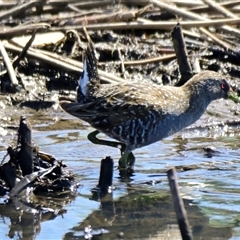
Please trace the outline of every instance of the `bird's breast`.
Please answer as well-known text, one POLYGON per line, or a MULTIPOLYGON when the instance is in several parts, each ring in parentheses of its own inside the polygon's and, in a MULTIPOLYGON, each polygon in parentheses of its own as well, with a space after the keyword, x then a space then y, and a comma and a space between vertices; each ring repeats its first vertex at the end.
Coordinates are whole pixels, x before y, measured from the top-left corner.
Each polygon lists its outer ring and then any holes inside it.
POLYGON ((120 125, 113 126, 112 128, 105 129, 105 134, 117 140, 126 144, 129 148, 131 150, 151 144, 171 135, 191 124, 190 118, 189 120, 182 116, 165 114, 164 116, 160 116, 156 113, 152 113, 142 118, 138 118, 129 120, 120 125))

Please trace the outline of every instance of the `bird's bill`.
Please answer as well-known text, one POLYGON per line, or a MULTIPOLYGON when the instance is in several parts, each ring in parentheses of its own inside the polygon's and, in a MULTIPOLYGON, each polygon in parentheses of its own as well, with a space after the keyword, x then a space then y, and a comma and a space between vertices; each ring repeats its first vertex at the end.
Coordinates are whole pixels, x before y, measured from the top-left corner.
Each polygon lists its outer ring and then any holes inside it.
POLYGON ((235 93, 232 89, 231 87, 227 95, 228 96, 228 100, 229 99, 235 102, 235 103, 239 103, 240 101, 238 96, 237 93, 235 93))

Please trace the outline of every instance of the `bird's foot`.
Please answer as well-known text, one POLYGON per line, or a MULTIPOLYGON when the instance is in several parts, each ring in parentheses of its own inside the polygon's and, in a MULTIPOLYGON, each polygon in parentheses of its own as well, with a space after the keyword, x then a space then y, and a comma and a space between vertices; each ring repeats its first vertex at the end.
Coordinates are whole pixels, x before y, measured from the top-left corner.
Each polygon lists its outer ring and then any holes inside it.
POLYGON ((134 170, 135 169, 129 168, 122 168, 118 167, 119 171, 119 176, 120 174, 121 179, 124 179, 124 181, 129 181, 129 177, 133 176, 134 170))
POLYGON ((120 174, 120 176, 128 176, 132 175, 134 171, 133 168, 135 161, 135 157, 132 152, 128 153, 130 152, 124 152, 119 160, 119 167, 118 167, 120 174))
POLYGON ((135 157, 133 153, 131 152, 123 152, 121 158, 119 160, 119 168, 133 168, 135 161, 135 157))

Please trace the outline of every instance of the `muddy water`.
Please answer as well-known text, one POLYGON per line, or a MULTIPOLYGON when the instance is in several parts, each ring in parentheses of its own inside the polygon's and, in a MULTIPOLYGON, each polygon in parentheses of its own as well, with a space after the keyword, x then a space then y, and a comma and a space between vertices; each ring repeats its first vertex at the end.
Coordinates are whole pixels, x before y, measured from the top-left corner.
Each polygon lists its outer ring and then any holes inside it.
MULTIPOLYGON (((181 239, 173 208, 166 175, 166 170, 172 166, 176 167, 178 171, 180 190, 183 197, 189 220, 195 239, 240 239, 240 171, 240 132, 238 127, 186 130, 162 141, 135 151, 136 162, 134 175, 126 179, 121 179, 115 168, 113 183, 116 189, 99 201, 93 195, 91 191, 98 183, 100 160, 105 156, 110 155, 115 161, 116 168, 119 151, 110 147, 96 146, 86 140, 86 136, 92 129, 86 124, 67 115, 59 110, 47 110, 36 112, 27 109, 19 111, 9 111, 1 121, 2 128, 0 139, 0 160, 4 156, 6 147, 15 142, 14 135, 19 116, 23 114, 29 119, 33 128, 33 139, 40 149, 53 155, 58 159, 64 161, 70 170, 74 172, 81 185, 71 196, 65 195, 49 198, 31 195, 20 202, 7 205, 3 202, 7 197, 0 198, 0 239, 85 239, 92 234, 94 239, 181 239), (39 205, 53 210, 52 214, 48 211, 44 212, 36 210, 39 205), (85 228, 91 224, 92 230, 85 228)), ((239 107, 229 102, 218 101, 210 107, 202 119, 194 125, 197 126, 219 120, 238 119, 239 107)))

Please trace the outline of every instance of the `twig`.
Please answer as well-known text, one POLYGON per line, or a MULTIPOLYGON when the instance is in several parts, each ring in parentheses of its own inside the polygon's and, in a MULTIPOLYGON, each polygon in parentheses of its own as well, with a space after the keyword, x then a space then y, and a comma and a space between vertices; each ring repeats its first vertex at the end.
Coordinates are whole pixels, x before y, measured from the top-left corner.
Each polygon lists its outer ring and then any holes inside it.
MULTIPOLYGON (((76 61, 69 58, 64 58, 56 54, 51 53, 46 51, 38 50, 32 49, 34 48, 29 48, 28 53, 27 51, 27 56, 46 63, 58 68, 62 70, 63 71, 70 72, 74 72, 76 76, 77 75, 82 71, 83 67, 83 66, 82 62, 76 61)), ((117 83, 125 81, 124 79, 105 72, 106 71, 98 70, 99 71, 100 79, 108 83, 117 83)), ((5 48, 6 48, 11 51, 18 52, 18 53, 22 51, 22 48, 11 44, 10 43, 5 41, 4 44, 5 48)))
POLYGON ((97 187, 101 188, 102 190, 107 189, 112 186, 113 170, 113 159, 111 157, 107 157, 104 159, 102 159, 101 164, 100 174, 99 178, 99 182, 97 187))
POLYGON ((204 35, 194 32, 193 32, 190 30, 182 29, 182 31, 185 36, 189 36, 193 38, 197 38, 203 40, 207 40, 208 38, 204 35))
POLYGON ((79 9, 73 4, 68 4, 68 8, 71 10, 81 14, 82 11, 79 9))
MULTIPOLYGON (((10 190, 15 186, 16 182, 17 169, 16 168, 12 162, 8 161, 10 162, 5 163, 2 165, 0 167, 1 178, 5 181, 10 190)), ((15 154, 15 153, 11 148, 11 150, 9 146, 8 151, 9 152, 9 150, 14 152, 13 154, 15 154)), ((11 158, 11 155, 9 154, 10 156, 11 158)))
POLYGON ((126 79, 125 72, 125 68, 124 63, 121 52, 118 46, 117 50, 118 54, 121 64, 121 70, 123 78, 126 79))
POLYGON ((234 14, 219 4, 211 0, 204 0, 202 1, 208 5, 208 6, 222 14, 224 16, 230 18, 237 19, 238 17, 238 16, 234 14))
MULTIPOLYGON (((157 21, 153 22, 149 21, 142 22, 138 21, 139 22, 134 22, 124 23, 126 22, 114 23, 92 24, 87 25, 88 30, 109 30, 142 29, 156 29, 171 30, 176 25, 177 21, 157 21)), ((33 24, 21 26, 18 26, 14 28, 7 28, 1 29, 0 34, 0 38, 4 39, 19 36, 25 34, 29 31, 33 31, 40 26, 45 27, 50 27, 50 25, 46 23, 41 23, 39 24, 33 24)), ((226 24, 240 24, 240 18, 236 19, 219 19, 204 21, 180 21, 182 27, 186 28, 199 27, 220 26, 226 24)), ((78 25, 69 26, 53 27, 48 30, 52 32, 57 31, 69 31, 74 29, 78 31, 82 30, 83 27, 78 25)))
MULTIPOLYGON (((76 3, 72 4, 70 4, 76 8, 83 9, 100 8, 108 5, 112 3, 112 0, 108 0, 104 1, 100 0, 96 0, 92 1, 83 1, 81 2, 77 1, 76 3)), ((54 0, 50 0, 52 1, 54 0)))
POLYGON ((24 176, 30 174, 33 172, 33 156, 32 145, 31 132, 31 128, 30 124, 26 119, 26 118, 21 116, 20 121, 20 123, 18 133, 18 145, 19 143, 21 147, 19 159, 19 164, 21 168, 23 177, 24 176))
POLYGON ((0 13, 0 21, 4 20, 5 19, 6 19, 11 16, 12 17, 14 17, 25 11, 26 11, 26 10, 43 3, 42 1, 38 0, 34 1, 31 1, 14 7, 9 10, 6 11, 2 13, 0 13))
MULTIPOLYGON (((166 10, 166 11, 170 12, 179 16, 197 20, 208 21, 209 19, 207 18, 183 9, 182 8, 178 8, 165 3, 161 2, 157 0, 152 0, 153 3, 157 6, 166 10)), ((237 29, 226 25, 227 23, 223 26, 219 27, 220 29, 224 31, 236 35, 234 36, 240 37, 240 31, 237 29)))
POLYGON ((113 170, 113 165, 114 163, 112 158, 111 157, 107 157, 104 159, 102 159, 100 169, 100 173, 98 185, 94 188, 92 190, 92 194, 93 194, 91 199, 99 201, 107 195, 109 195, 112 199, 112 194, 113 186, 112 188, 113 170))
POLYGON ((5 49, 3 45, 1 39, 0 42, 0 52, 3 58, 3 60, 5 64, 11 81, 12 85, 18 86, 16 85, 18 85, 18 81, 16 77, 14 69, 11 62, 5 49))
MULTIPOLYGON (((117 23, 112 23, 92 24, 86 25, 87 29, 90 30, 96 31, 97 30, 116 30, 137 29, 157 29, 170 30, 176 25, 177 21, 157 21, 153 22, 131 22, 127 23, 123 22, 117 23)), ((224 19, 206 20, 184 21, 179 21, 181 24, 181 26, 186 28, 199 27, 220 26, 226 24, 239 24, 240 22, 240 18, 236 19, 224 19)), ((66 31, 74 29, 78 31, 82 31, 83 27, 78 25, 72 25, 74 26, 70 26, 54 27, 50 28, 49 31, 66 31)), ((0 37, 5 33, 0 33, 0 37)))
POLYGON ((79 18, 75 19, 71 21, 71 25, 89 24, 94 23, 100 23, 105 22, 103 23, 110 22, 115 22, 128 21, 136 18, 137 11, 130 11, 124 12, 120 11, 115 13, 110 14, 106 14, 90 16, 86 16, 79 18))
MULTIPOLYGON (((126 66, 130 66, 141 65, 153 63, 158 62, 170 60, 176 57, 176 54, 169 54, 167 55, 146 59, 141 60, 129 61, 114 61, 114 64, 119 64, 123 63, 125 67, 126 66)), ((99 62, 100 65, 104 64, 100 62, 99 62)), ((109 63, 111 63, 110 61, 109 63)))
POLYGON ((32 36, 27 43, 20 54, 19 55, 16 60, 13 61, 13 67, 16 68, 21 60, 26 56, 28 50, 32 44, 35 38, 36 34, 38 30, 37 28, 32 35, 32 36))
POLYGON ((63 6, 64 6, 68 4, 73 3, 71 4, 77 3, 80 1, 78 0, 67 0, 69 1, 61 0, 48 0, 47 4, 51 5, 60 6, 58 5, 63 6))
POLYGON ((0 37, 3 39, 19 36, 23 35, 32 31, 33 31, 38 28, 50 28, 50 25, 46 23, 37 23, 39 24, 35 24, 23 25, 12 28, 7 28, 1 29, 0 33, 0 37))
POLYGON ((213 34, 206 29, 201 27, 201 28, 198 29, 204 34, 210 38, 215 42, 221 46, 226 49, 231 49, 231 46, 227 43, 221 40, 213 34))
POLYGON ((18 3, 11 1, 12 2, 8 1, 6 2, 0 2, 0 9, 5 9, 13 7, 18 3))
POLYGON ((80 18, 75 19, 70 22, 68 22, 72 25, 98 23, 116 22, 129 21, 145 14, 145 12, 150 9, 149 8, 153 6, 149 5, 137 10, 133 11, 120 11, 112 13, 107 13, 90 16, 86 16, 86 15, 80 18))
POLYGON ((189 61, 186 47, 183 35, 180 24, 177 24, 174 28, 172 32, 172 39, 179 67, 180 72, 181 74, 181 78, 177 85, 178 86, 180 86, 186 83, 192 76, 192 69, 189 61))
POLYGON ((176 57, 176 55, 174 54, 168 54, 168 55, 152 58, 142 60, 128 61, 124 61, 124 65, 126 66, 127 65, 132 65, 130 66, 136 65, 140 65, 152 63, 157 62, 159 62, 172 59, 176 57))
POLYGON ((165 2, 166 2, 177 5, 178 6, 184 7, 186 8, 196 6, 202 6, 203 4, 201 0, 193 0, 195 1, 187 0, 165 0, 165 2))
MULTIPOLYGON (((231 48, 230 45, 225 42, 221 40, 209 31, 203 27, 200 27, 199 30, 204 34, 210 38, 224 48, 227 49, 231 48)), ((190 16, 192 15, 191 11, 190 13, 189 11, 190 16)), ((201 19, 201 18, 202 17, 198 18, 201 19)))
MULTIPOLYGON (((77 75, 81 71, 83 66, 81 62, 68 58, 64 58, 60 56, 55 53, 48 52, 43 50, 36 50, 32 48, 30 48, 27 53, 27 56, 31 57, 40 61, 42 61, 55 67, 59 68, 68 72, 75 72, 77 75)), ((124 66, 130 66, 147 64, 157 62, 166 61, 175 58, 176 54, 168 54, 168 55, 152 58, 140 60, 132 61, 125 61, 123 62, 124 66)), ((125 81, 124 79, 108 73, 99 69, 98 69, 100 77, 100 79, 106 82, 111 83, 117 83, 125 81)), ((4 45, 7 49, 8 49, 15 52, 21 52, 22 50, 21 48, 14 45, 6 41, 5 40, 4 45)), ((115 64, 119 63, 120 64, 122 63, 116 61, 115 64)))
POLYGON ((178 223, 182 237, 183 240, 193 240, 193 238, 188 221, 187 216, 186 210, 185 210, 183 201, 180 195, 179 189, 177 181, 177 176, 175 168, 174 168, 167 170, 167 173, 169 184, 170 187, 173 200, 173 202, 176 214, 178 223))
MULTIPOLYGON (((219 5, 225 7, 225 8, 228 7, 233 7, 237 5, 239 5, 239 0, 231 0, 233 1, 229 1, 219 2, 219 5)), ((207 12, 212 9, 209 9, 209 6, 206 5, 202 5, 204 6, 194 7, 190 9, 188 9, 189 11, 200 12, 207 12)), ((238 9, 237 11, 239 11, 238 9)))
MULTIPOLYGON (((79 7, 79 9, 85 9, 102 7, 113 3, 113 1, 111 0, 103 0, 105 1, 99 0, 93 0, 95 1, 91 1, 79 2, 73 5, 76 7, 79 7)), ((121 1, 116 1, 116 3, 118 2, 122 3, 126 3, 130 5, 145 6, 150 3, 151 3, 151 0, 119 0, 121 1)), ((51 0, 48 2, 53 2, 58 0, 51 0)))

